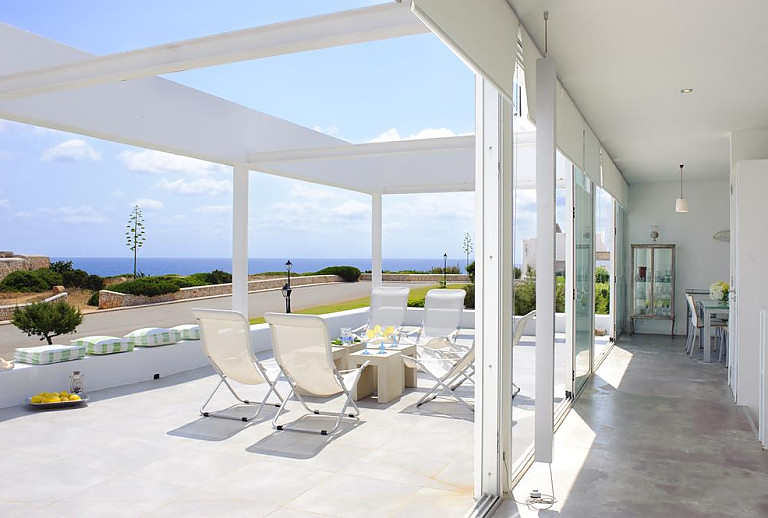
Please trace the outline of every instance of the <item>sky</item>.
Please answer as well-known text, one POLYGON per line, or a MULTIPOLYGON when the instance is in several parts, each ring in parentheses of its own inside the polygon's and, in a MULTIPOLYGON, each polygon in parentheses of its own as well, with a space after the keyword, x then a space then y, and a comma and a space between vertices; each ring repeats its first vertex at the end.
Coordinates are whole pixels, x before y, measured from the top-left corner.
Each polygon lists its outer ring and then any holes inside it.
MULTIPOLYGON (((0 120, 0 249, 53 256, 129 256, 123 233, 132 207, 137 203, 143 210, 148 236, 142 252, 147 257, 228 257, 231 253, 231 168, 131 146, 0 120)), ((166 78, 246 106, 355 143, 466 134, 474 133, 474 74, 431 33, 390 40, 289 55, 167 75, 166 78)), ((378 3, 359 1, 311 1, 255 2, 251 1, 127 0, 65 2, 0 0, 0 21, 99 55, 378 3)), ((368 257, 370 253, 370 196, 253 172, 250 179, 250 220, 249 253, 251 257, 368 257)), ((467 232, 474 238, 474 193, 384 196, 383 256, 395 258, 464 257, 462 243, 467 232)), ((517 230, 519 238, 534 234, 535 204, 531 205, 531 192, 520 195, 517 230)))

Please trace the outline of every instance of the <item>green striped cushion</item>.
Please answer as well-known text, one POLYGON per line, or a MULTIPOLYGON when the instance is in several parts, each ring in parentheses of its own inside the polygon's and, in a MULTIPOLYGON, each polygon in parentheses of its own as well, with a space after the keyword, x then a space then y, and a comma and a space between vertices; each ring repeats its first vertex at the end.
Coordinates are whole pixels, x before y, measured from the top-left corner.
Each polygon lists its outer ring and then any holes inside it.
POLYGON ((187 324, 185 325, 181 325, 170 328, 172 332, 173 330, 179 334, 179 340, 201 340, 199 326, 194 324, 187 324))
POLYGON ((91 336, 81 338, 71 341, 71 345, 84 346, 87 355, 101 355, 118 353, 132 351, 135 343, 125 338, 106 336, 91 336))
POLYGON ((85 347, 74 345, 45 345, 41 346, 24 348, 16 348, 14 357, 17 362, 33 364, 48 364, 80 359, 85 356, 85 347))
POLYGON ((150 347, 166 345, 175 343, 180 340, 178 333, 172 330, 164 328, 141 328, 124 336, 138 347, 150 347))

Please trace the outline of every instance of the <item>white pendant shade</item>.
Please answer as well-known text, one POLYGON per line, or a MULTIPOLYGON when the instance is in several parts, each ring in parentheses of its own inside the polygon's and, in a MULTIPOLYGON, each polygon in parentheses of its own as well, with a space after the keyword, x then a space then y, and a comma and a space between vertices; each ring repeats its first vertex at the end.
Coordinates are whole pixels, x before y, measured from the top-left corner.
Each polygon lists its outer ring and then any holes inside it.
POLYGON ((677 198, 676 201, 675 207, 675 211, 679 213, 687 213, 689 209, 687 200, 683 198, 677 198))

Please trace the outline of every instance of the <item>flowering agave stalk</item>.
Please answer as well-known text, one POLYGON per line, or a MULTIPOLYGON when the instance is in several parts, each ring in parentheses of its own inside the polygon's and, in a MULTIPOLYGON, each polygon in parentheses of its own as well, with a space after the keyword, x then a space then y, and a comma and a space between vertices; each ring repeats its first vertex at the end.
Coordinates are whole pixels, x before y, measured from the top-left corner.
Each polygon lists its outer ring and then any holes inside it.
POLYGON ((129 216, 128 224, 126 226, 126 245, 134 254, 134 279, 137 275, 137 259, 138 249, 142 247, 146 239, 145 236, 144 222, 142 212, 139 205, 135 205, 129 216))

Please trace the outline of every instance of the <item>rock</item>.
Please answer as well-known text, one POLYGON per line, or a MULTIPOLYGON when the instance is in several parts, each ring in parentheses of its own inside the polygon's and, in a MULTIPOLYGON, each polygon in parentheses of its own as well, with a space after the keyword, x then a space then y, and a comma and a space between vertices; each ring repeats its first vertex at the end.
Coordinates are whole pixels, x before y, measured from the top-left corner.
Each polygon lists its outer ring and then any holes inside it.
POLYGON ((53 293, 54 295, 58 294, 63 293, 66 291, 64 286, 53 286, 53 293))

